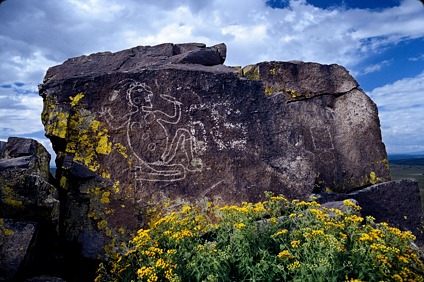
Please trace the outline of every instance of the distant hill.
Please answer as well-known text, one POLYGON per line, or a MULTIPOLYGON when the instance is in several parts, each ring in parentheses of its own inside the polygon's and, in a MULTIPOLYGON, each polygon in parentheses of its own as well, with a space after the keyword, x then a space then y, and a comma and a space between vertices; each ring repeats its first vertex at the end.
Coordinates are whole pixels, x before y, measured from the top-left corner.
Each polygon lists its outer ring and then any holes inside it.
POLYGON ((418 152, 416 153, 396 154, 388 154, 388 158, 389 162, 399 160, 405 160, 416 159, 420 159, 424 158, 424 152, 418 152))
POLYGON ((389 162, 390 164, 401 165, 411 165, 424 166, 424 158, 417 158, 413 159, 406 159, 390 160, 389 158, 389 162))
POLYGON ((417 153, 397 154, 388 154, 388 159, 390 164, 403 165, 413 165, 424 166, 424 152, 415 152, 417 153))

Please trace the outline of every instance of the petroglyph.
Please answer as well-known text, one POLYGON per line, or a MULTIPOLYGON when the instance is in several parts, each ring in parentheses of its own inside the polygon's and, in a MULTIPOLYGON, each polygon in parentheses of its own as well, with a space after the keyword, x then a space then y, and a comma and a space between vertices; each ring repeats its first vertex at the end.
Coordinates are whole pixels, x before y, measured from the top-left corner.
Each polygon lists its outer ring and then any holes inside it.
POLYGON ((165 101, 173 106, 173 113, 170 114, 156 108, 154 104, 155 98, 153 93, 145 83, 135 82, 131 84, 126 92, 129 105, 133 109, 129 118, 127 132, 128 143, 135 157, 139 160, 139 164, 135 166, 136 180, 145 181, 177 181, 185 178, 187 172, 194 172, 202 170, 202 160, 193 156, 193 139, 189 129, 182 127, 177 127, 173 133, 170 125, 179 125, 182 116, 181 107, 182 103, 171 96, 162 94, 158 96, 163 100, 161 104, 165 101), (137 132, 142 133, 141 140, 137 132))
POLYGON ((241 112, 237 109, 235 110, 227 103, 215 103, 211 105, 211 116, 216 126, 212 127, 211 136, 214 142, 217 146, 219 150, 225 150, 229 148, 239 150, 243 150, 246 148, 247 140, 246 142, 247 131, 244 124, 240 122, 228 122, 229 116, 239 116, 241 112), (233 139, 224 142, 223 131, 228 131, 233 133, 233 139))
MULTIPOLYGON (((190 129, 181 124, 182 110, 182 103, 172 96, 163 94, 155 95, 145 83, 134 81, 124 81, 119 84, 128 85, 125 92, 128 103, 129 111, 120 125, 114 129, 122 128, 126 129, 127 141, 130 149, 133 155, 137 160, 133 170, 137 181, 178 181, 184 179, 188 172, 198 172, 202 171, 203 164, 201 159, 194 156, 193 150, 194 138, 190 129), (161 107, 170 108, 166 106, 171 106, 172 113, 167 112, 161 107)), ((103 108, 101 114, 110 125, 114 117, 112 108, 103 108)), ((116 93, 112 92, 110 100, 116 100, 116 93)))
POLYGON ((318 150, 332 150, 334 149, 333 140, 329 127, 325 126, 321 126, 323 127, 311 127, 310 130, 313 143, 315 149, 318 150))

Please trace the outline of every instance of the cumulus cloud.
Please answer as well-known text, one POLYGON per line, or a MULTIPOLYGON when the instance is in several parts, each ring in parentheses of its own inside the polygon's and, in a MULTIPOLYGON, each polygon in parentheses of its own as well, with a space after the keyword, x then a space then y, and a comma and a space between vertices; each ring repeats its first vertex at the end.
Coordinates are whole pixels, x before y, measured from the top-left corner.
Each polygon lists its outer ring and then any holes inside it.
POLYGON ((413 57, 412 57, 407 60, 415 62, 418 61, 424 61, 424 54, 420 54, 420 55, 413 57))
POLYGON ((391 64, 391 61, 389 60, 384 60, 376 64, 368 66, 364 69, 364 74, 366 74, 379 71, 386 66, 387 66, 391 64))
MULTIPOLYGON (((300 60, 342 64, 354 74, 365 74, 381 70, 391 62, 383 58, 379 64, 364 65, 371 56, 378 54, 400 42, 424 37, 424 10, 418 0, 403 0, 396 6, 383 9, 350 9, 345 6, 325 8, 316 7, 303 0, 284 0, 279 8, 273 8, 266 4, 277 1, 255 0, 180 0, 176 1, 158 0, 52 0, 34 1, 15 0, 3 2, 0 8, 0 86, 0 109, 12 104, 15 109, 1 109, 0 120, 9 120, 0 124, 1 128, 30 133, 36 126, 41 110, 41 99, 37 96, 24 96, 22 91, 35 92, 37 84, 41 83, 47 68, 61 63, 70 57, 102 51, 117 51, 139 45, 153 45, 163 43, 201 42, 211 45, 224 42, 228 45, 227 65, 245 65, 267 60, 300 60), (11 91, 6 94, 4 85, 12 85, 14 89, 20 88, 21 92, 11 91), (22 123, 23 117, 31 119, 30 126, 22 123), (20 87, 14 83, 24 83, 20 87)), ((43 129, 38 121, 38 131, 43 129)), ((413 56, 411 61, 421 57, 413 56)))
POLYGON ((422 122, 424 118, 424 71, 416 77, 402 79, 391 84, 380 87, 375 89, 369 93, 370 97, 379 105, 379 114, 381 122, 383 137, 386 141, 386 146, 389 151, 398 153, 420 151, 424 151, 424 123, 422 122))
POLYGON ((6 138, 9 136, 14 135, 30 134, 42 130, 43 128, 40 117, 42 109, 42 99, 35 93, 29 94, 25 94, 25 90, 23 94, 21 94, 13 88, 0 88, 0 138, 6 138))

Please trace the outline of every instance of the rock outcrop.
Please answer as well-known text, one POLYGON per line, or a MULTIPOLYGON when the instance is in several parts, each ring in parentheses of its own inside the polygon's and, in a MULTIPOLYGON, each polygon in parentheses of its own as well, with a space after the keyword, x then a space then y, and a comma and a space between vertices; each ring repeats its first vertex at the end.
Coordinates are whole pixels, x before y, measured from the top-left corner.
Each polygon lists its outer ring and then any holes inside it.
POLYGON ((376 106, 342 66, 299 62, 266 62, 241 68, 223 66, 227 50, 224 44, 208 47, 202 44, 163 44, 156 46, 137 47, 115 53, 100 53, 70 59, 61 65, 49 69, 39 90, 44 102, 42 122, 56 152, 57 175, 66 200, 62 202, 64 214, 64 230, 66 239, 79 242, 86 257, 96 258, 115 247, 113 237, 122 236, 146 223, 150 209, 171 199, 177 202, 212 200, 218 203, 235 203, 261 200, 266 190, 292 198, 305 198, 313 192, 327 191, 346 192, 390 179, 385 147, 382 142, 376 106))
POLYGON ((58 230, 59 216, 59 202, 57 189, 52 185, 50 170, 50 161, 51 157, 47 150, 39 143, 32 139, 14 137, 10 137, 7 142, 3 142, 3 149, 0 153, 0 217, 11 218, 18 218, 22 220, 37 221, 43 221, 52 225, 58 230))
POLYGON ((40 245, 38 235, 41 234, 54 237, 59 231, 59 202, 57 189, 53 186, 51 176, 49 171, 50 155, 44 147, 35 140, 23 138, 10 137, 7 142, 0 142, 0 281, 16 281, 28 268, 35 256, 34 251, 35 246, 40 245))
POLYGON ((419 188, 418 183, 412 180, 398 180, 378 184, 367 187, 363 189, 346 194, 334 193, 321 193, 317 201, 324 204, 335 201, 341 201, 347 199, 354 199, 361 208, 361 214, 364 216, 371 216, 375 218, 377 222, 386 222, 398 228, 411 231, 417 238, 417 242, 424 247, 423 221, 424 217, 419 188))
POLYGON ((38 226, 33 222, 25 222, 19 221, 19 222, 9 219, 0 218, 0 281, 12 281, 19 276, 18 272, 28 266, 31 255, 34 255, 33 249, 38 228, 38 226))

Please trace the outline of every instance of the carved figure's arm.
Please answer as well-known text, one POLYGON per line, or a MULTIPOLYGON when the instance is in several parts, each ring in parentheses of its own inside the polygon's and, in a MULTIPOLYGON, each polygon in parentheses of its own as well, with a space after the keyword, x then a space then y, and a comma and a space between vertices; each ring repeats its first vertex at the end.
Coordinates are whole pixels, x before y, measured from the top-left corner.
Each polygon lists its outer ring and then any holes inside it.
POLYGON ((167 95, 162 94, 160 97, 165 100, 173 104, 174 106, 174 113, 173 115, 169 115, 163 111, 157 110, 154 111, 157 118, 158 119, 162 120, 167 123, 173 124, 177 124, 179 121, 181 117, 181 107, 182 103, 176 100, 174 97, 167 95))
POLYGON ((129 117, 131 113, 129 113, 125 115, 120 118, 116 118, 116 117, 112 115, 110 107, 101 107, 101 109, 99 112, 99 116, 103 118, 106 122, 107 125, 113 129, 120 129, 127 126, 128 121, 129 117))

